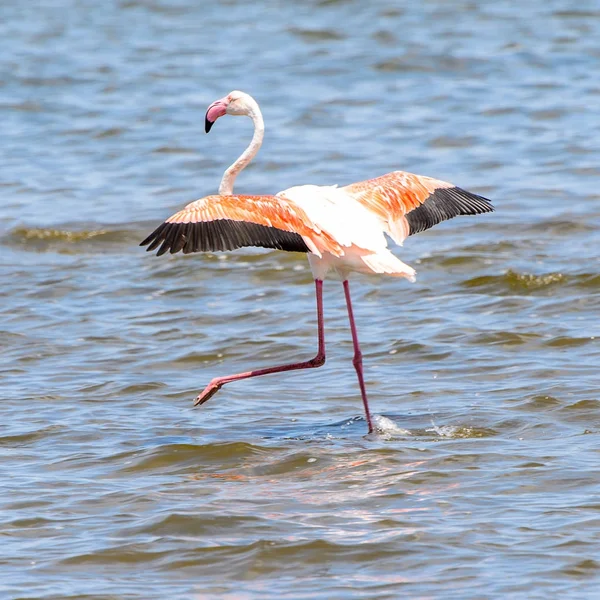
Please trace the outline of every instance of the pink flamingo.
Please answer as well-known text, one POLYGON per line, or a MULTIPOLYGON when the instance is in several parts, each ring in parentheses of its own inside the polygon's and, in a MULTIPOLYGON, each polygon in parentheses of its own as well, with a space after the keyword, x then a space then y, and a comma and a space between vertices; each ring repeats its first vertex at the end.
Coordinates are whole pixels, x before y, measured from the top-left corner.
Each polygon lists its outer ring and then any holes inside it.
POLYGON ((415 270, 395 257, 387 247, 386 234, 400 246, 408 236, 425 230, 441 222, 459 215, 472 215, 494 211, 489 200, 443 181, 399 171, 343 187, 306 185, 289 188, 275 195, 233 195, 233 187, 236 177, 252 160, 261 146, 264 133, 264 123, 258 103, 247 93, 235 91, 208 106, 204 129, 208 133, 216 120, 226 114, 248 116, 254 122, 254 134, 250 144, 242 154, 224 173, 218 194, 196 200, 166 220, 140 244, 150 251, 158 249, 157 256, 165 253, 223 251, 252 246, 307 253, 315 282, 318 332, 318 348, 316 356, 310 360, 254 370, 233 375, 214 378, 196 398, 194 406, 204 404, 225 384, 243 379, 275 373, 323 366, 326 357, 323 318, 323 282, 328 272, 334 270, 342 278, 354 349, 353 364, 357 375, 369 433, 374 430, 364 382, 362 357, 353 313, 348 280, 349 272, 378 273, 415 280, 415 270))

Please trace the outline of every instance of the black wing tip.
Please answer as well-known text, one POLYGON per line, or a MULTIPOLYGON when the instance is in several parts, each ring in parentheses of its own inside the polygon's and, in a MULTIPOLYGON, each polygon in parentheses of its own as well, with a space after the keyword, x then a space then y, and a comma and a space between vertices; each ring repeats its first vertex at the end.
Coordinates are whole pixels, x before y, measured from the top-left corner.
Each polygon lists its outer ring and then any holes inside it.
POLYGON ((152 251, 162 242, 164 238, 163 234, 167 228, 169 224, 164 222, 159 226, 138 245, 142 247, 147 245, 146 251, 152 251))
POLYGON ((309 249, 301 236, 297 233, 248 222, 220 219, 212 221, 193 223, 172 223, 164 222, 142 242, 139 246, 148 246, 145 251, 152 251, 158 248, 156 255, 161 256, 169 251, 172 255, 181 251, 185 254, 196 252, 210 252, 234 250, 243 247, 252 246, 275 249, 286 251, 308 253, 309 249))
POLYGON ((488 198, 470 192, 458 187, 450 187, 448 188, 438 188, 419 206, 405 215, 410 227, 409 235, 422 232, 442 222, 458 216, 483 214, 496 211, 488 198))
MULTIPOLYGON (((460 213, 463 214, 483 214, 489 212, 495 212, 495 210, 491 200, 486 197, 470 192, 459 187, 454 187, 450 188, 447 188, 447 191, 453 194, 458 198, 467 200, 473 202, 472 207, 478 212, 472 212, 460 213)), ((435 194, 442 190, 436 190, 435 194)))

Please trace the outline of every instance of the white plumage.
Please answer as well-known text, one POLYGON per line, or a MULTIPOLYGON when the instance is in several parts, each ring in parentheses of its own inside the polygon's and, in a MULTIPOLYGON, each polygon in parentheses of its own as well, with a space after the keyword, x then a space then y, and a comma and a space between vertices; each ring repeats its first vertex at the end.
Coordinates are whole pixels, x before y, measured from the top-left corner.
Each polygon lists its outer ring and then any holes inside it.
POLYGON ((344 281, 352 270, 364 273, 382 273, 405 277, 414 283, 416 271, 395 257, 388 248, 380 219, 343 190, 335 186, 302 185, 286 189, 276 195, 290 200, 304 210, 313 223, 333 236, 343 248, 343 255, 336 256, 328 252, 308 254, 309 262, 315 279, 324 279, 330 270, 335 270, 344 281))

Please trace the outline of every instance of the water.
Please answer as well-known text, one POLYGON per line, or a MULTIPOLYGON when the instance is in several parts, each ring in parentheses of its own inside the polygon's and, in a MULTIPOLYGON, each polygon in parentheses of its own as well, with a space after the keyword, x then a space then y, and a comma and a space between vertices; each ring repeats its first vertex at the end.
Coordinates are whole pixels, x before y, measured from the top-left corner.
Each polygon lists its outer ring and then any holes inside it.
POLYGON ((0 102, 2 114, 0 343, 1 347, 0 596, 8 598, 568 598, 595 598, 600 573, 599 519, 600 207, 598 158, 600 82, 600 13, 596 2, 441 2, 348 1, 240 2, 39 0, 35 3, 6 2, 0 8, 0 102), (326 281, 325 305, 328 362, 323 368, 231 384, 200 409, 191 409, 193 398, 214 376, 313 356, 316 346, 313 288, 305 257, 250 249, 228 254, 154 257, 136 246, 155 226, 190 200, 216 191, 222 173, 252 136, 249 119, 222 118, 207 137, 202 132, 206 105, 235 88, 252 93, 260 101, 268 128, 259 159, 238 179, 237 190, 264 194, 302 183, 349 183, 399 168, 448 180, 495 200, 496 214, 450 221, 411 239, 396 254, 418 270, 418 282, 356 277, 352 288, 370 398, 381 433, 368 437, 351 360, 352 348, 340 283, 326 281))

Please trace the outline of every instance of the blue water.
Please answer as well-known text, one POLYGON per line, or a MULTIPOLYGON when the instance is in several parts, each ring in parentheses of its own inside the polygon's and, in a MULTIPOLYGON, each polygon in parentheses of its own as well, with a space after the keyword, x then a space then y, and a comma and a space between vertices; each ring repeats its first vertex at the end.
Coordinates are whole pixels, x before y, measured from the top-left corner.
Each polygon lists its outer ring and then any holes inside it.
POLYGON ((597 2, 409 2, 348 0, 229 2, 51 0, 0 5, 0 105, 2 112, 0 235, 0 412, 0 597, 38 599, 303 598, 595 598, 600 573, 599 436, 600 195, 599 190, 600 11, 597 2), (325 310, 328 362, 321 369, 231 383, 199 410, 191 403, 212 377, 312 357, 317 347, 312 278, 304 255, 246 249, 226 254, 152 257, 137 244, 164 219, 195 198, 216 192, 223 171, 241 152, 253 134, 249 119, 227 117, 203 134, 205 107, 235 88, 249 92, 260 102, 266 122, 266 140, 256 161, 237 179, 238 192, 270 194, 299 183, 344 184, 401 169, 447 180, 494 200, 496 214, 456 219, 410 239, 394 252, 418 271, 417 283, 358 275, 351 283, 371 405, 383 432, 366 437, 341 284, 326 281, 325 310))

